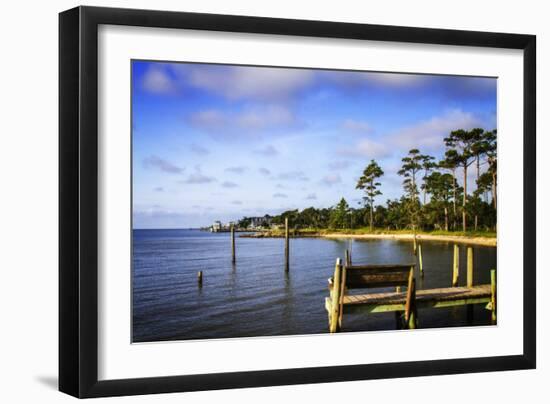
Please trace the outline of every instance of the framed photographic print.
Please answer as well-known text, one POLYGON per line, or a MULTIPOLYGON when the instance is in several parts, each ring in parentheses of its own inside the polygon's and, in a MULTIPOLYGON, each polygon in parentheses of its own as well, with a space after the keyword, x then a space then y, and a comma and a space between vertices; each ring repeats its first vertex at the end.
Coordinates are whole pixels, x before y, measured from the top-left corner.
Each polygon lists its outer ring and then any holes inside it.
POLYGON ((60 390, 79 398, 535 368, 535 316, 535 36, 525 35, 188 13, 80 7, 60 13, 60 390))

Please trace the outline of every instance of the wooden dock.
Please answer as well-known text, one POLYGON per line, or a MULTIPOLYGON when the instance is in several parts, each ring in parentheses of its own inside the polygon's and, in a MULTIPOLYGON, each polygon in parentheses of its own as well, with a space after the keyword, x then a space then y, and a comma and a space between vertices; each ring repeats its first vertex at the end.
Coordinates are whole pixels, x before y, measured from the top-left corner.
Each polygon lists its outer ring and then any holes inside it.
MULTIPOLYGON (((491 285, 480 285, 472 287, 456 287, 429 289, 416 291, 416 304, 417 308, 440 308, 473 304, 491 303, 491 285)), ((347 295, 343 296, 342 303, 344 310, 344 314, 349 313, 373 313, 397 311, 404 311, 407 292, 386 292, 384 293, 374 293, 358 295, 347 295)), ((326 307, 329 312, 331 309, 331 303, 329 298, 326 298, 326 307)))
MULTIPOLYGON (((347 251, 344 265, 337 259, 333 278, 329 278, 329 286, 330 296, 325 299, 325 307, 328 313, 329 323, 329 329, 331 333, 340 331, 342 327, 344 314, 362 314, 388 312, 395 312, 398 323, 404 320, 404 325, 410 328, 416 328, 418 319, 417 314, 417 308, 428 308, 433 309, 457 306, 466 306, 470 308, 475 304, 486 304, 486 310, 490 310, 492 322, 496 322, 496 271, 491 269, 491 284, 473 286, 473 250, 468 247, 467 286, 417 290, 414 275, 415 264, 353 265, 347 251), (368 289, 371 288, 392 288, 393 291, 370 293, 350 294, 349 289, 368 289), (402 287, 406 287, 407 291, 402 291, 402 287)), ((457 285, 458 273, 458 249, 455 245, 452 272, 452 284, 457 285)))

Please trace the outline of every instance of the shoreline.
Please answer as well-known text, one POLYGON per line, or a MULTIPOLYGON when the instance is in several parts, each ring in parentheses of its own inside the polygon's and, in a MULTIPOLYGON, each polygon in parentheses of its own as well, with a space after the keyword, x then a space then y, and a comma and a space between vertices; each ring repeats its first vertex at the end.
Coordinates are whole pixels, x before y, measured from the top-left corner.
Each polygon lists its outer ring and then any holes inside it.
MULTIPOLYGON (((291 238, 315 238, 338 239, 390 239, 403 241, 406 240, 413 240, 414 236, 412 233, 406 234, 364 234, 342 233, 328 233, 324 234, 314 233, 312 234, 304 234, 290 235, 291 238)), ((497 247, 497 239, 492 237, 471 236, 449 235, 441 235, 417 234, 416 237, 418 241, 444 241, 493 247, 497 247)), ((242 235, 239 237, 254 238, 284 238, 284 235, 278 235, 259 232, 258 233, 247 235, 242 235)))
MULTIPOLYGON (((457 236, 451 235, 440 235, 418 234, 415 237, 420 241, 424 240, 429 241, 448 241, 466 244, 470 244, 494 247, 497 247, 497 239, 488 237, 457 236)), ((321 238, 338 239, 344 238, 369 239, 384 239, 407 240, 413 240, 415 234, 352 234, 330 233, 327 234, 316 236, 321 238)))

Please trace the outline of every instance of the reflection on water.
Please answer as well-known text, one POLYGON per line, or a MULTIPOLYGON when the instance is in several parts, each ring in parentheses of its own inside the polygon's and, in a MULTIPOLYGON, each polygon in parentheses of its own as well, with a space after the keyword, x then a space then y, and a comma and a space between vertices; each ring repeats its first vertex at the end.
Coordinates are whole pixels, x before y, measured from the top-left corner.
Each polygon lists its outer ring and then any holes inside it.
MULTIPOLYGON (((133 241, 133 342, 324 333, 328 331, 327 314, 324 307, 324 298, 328 295, 327 280, 333 274, 336 257, 344 258, 345 249, 350 247, 349 240, 332 240, 312 238, 291 239, 290 272, 284 272, 284 239, 269 239, 237 238, 237 263, 231 262, 229 233, 211 233, 194 230, 134 230, 133 241), (198 286, 197 271, 203 271, 202 287, 198 286)), ((370 263, 413 263, 412 242, 389 240, 355 240, 352 244, 353 264, 370 263)), ((451 286, 453 244, 445 242, 423 242, 424 279, 417 274, 418 289, 451 286)), ((476 304, 469 318, 467 307, 432 310, 420 309, 418 315, 420 328, 490 324, 490 312, 476 304)), ((344 331, 387 330, 396 329, 394 313, 378 313, 366 315, 344 316, 344 331)), ((490 269, 496 268, 496 248, 474 246, 474 284, 490 283, 490 269)), ((460 267, 460 284, 465 285, 466 251, 461 247, 460 267)))

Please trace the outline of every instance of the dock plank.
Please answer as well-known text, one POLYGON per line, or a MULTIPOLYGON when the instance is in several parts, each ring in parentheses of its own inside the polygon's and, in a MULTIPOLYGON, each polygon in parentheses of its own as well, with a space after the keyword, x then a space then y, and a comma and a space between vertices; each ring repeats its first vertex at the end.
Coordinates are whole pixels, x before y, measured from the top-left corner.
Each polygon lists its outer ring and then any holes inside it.
MULTIPOLYGON (((480 285, 472 287, 456 287, 418 290, 416 296, 416 302, 432 300, 434 301, 447 300, 459 300, 467 298, 482 297, 490 297, 491 293, 490 285, 480 285)), ((360 304, 374 304, 372 303, 387 304, 404 303, 406 299, 406 292, 386 292, 382 293, 372 293, 360 295, 347 295, 343 297, 343 305, 360 304)))
POLYGON ((414 262, 409 264, 377 264, 355 265, 347 265, 345 269, 349 270, 390 270, 407 269, 415 266, 414 262))
MULTIPOLYGON (((470 304, 489 303, 491 299, 491 285, 479 285, 472 287, 455 287, 418 290, 416 294, 416 303, 418 307, 425 307, 440 308, 470 304)), ((359 295, 346 295, 343 299, 344 312, 376 312, 399 311, 405 310, 406 296, 406 292, 387 292, 383 293, 374 293, 359 295)))

